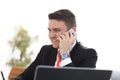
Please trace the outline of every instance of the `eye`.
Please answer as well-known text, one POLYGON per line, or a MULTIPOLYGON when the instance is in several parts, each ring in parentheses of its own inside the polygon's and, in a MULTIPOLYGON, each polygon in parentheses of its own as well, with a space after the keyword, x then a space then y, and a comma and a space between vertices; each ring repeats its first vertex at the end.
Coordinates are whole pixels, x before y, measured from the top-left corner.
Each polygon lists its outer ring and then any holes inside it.
POLYGON ((55 31, 56 32, 62 31, 61 30, 57 28, 53 30, 55 31))
POLYGON ((51 32, 51 31, 48 27, 48 31, 51 32))

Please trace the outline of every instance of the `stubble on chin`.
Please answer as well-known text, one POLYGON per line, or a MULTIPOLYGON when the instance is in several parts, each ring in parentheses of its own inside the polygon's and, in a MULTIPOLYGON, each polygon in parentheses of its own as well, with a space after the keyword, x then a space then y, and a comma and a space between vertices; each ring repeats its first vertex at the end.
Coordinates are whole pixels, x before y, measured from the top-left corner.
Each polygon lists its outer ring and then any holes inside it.
POLYGON ((59 48, 59 44, 52 44, 53 48, 59 48))
POLYGON ((54 42, 56 43, 52 42, 52 44, 53 48, 59 48, 59 41, 54 42))

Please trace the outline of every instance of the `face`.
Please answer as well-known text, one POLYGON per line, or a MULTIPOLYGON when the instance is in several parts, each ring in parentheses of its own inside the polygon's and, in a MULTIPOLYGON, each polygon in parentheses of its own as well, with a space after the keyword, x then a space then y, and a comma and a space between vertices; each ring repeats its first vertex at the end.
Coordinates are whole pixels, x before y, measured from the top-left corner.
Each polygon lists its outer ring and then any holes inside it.
POLYGON ((58 48, 59 46, 59 42, 57 38, 62 34, 66 32, 67 31, 67 27, 63 21, 53 20, 49 20, 48 31, 49 29, 49 37, 51 41, 54 48, 58 48))

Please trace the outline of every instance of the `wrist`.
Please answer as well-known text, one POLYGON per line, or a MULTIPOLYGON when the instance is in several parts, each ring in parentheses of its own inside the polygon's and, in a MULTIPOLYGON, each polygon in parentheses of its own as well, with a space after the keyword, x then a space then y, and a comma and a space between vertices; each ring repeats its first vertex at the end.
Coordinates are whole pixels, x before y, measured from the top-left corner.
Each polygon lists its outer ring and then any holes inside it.
POLYGON ((63 60, 70 57, 71 56, 67 53, 63 52, 61 53, 61 57, 63 60))

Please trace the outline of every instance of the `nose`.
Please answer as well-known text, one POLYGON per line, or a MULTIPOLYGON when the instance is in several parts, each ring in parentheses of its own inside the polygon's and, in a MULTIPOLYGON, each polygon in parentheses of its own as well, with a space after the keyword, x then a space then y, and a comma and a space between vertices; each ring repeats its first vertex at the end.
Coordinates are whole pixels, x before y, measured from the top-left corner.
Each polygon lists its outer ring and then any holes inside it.
POLYGON ((51 31, 50 33, 49 31, 49 37, 52 38, 53 38, 57 35, 55 33, 51 31))

